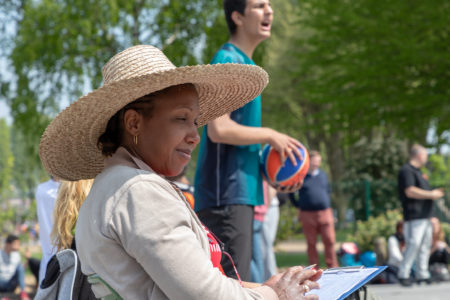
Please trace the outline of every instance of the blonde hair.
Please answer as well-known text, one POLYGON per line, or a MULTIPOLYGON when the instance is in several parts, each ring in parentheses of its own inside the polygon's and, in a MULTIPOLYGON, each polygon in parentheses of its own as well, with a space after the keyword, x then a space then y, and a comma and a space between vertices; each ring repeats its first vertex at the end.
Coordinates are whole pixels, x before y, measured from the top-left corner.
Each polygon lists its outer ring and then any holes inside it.
POLYGON ((76 223, 79 211, 91 188, 94 179, 89 180, 69 181, 62 181, 62 182, 59 188, 54 210, 54 222, 51 234, 51 238, 58 251, 70 248, 73 240, 73 235, 72 231, 76 223))

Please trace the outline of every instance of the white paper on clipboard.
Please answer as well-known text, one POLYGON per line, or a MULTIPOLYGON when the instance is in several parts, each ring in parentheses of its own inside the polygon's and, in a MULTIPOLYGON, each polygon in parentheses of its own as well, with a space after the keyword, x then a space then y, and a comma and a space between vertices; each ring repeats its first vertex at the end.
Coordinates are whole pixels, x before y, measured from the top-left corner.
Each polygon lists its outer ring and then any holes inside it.
POLYGON ((305 295, 313 294, 318 295, 320 300, 335 300, 342 299, 357 290, 374 277, 383 271, 386 267, 374 267, 372 268, 337 268, 324 271, 321 278, 317 281, 320 285, 320 289, 312 290, 305 295))

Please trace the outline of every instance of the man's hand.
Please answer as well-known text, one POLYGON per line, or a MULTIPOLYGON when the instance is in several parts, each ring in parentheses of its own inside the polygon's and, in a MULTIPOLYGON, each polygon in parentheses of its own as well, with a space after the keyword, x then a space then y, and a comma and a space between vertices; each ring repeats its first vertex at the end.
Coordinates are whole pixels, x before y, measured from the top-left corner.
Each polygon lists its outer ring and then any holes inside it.
POLYGON ((280 186, 276 187, 276 190, 281 193, 292 193, 298 190, 302 187, 303 183, 303 179, 302 181, 295 185, 291 186, 280 186))
POLYGON ((298 148, 301 147, 301 143, 297 140, 287 135, 274 130, 270 129, 272 131, 269 137, 268 142, 274 149, 280 153, 282 165, 288 157, 291 161, 293 165, 298 165, 296 160, 295 155, 302 160, 302 156, 298 148))
POLYGON ((431 191, 431 193, 432 197, 430 197, 434 200, 437 200, 443 197, 444 195, 443 188, 438 188, 440 189, 435 189, 431 191))

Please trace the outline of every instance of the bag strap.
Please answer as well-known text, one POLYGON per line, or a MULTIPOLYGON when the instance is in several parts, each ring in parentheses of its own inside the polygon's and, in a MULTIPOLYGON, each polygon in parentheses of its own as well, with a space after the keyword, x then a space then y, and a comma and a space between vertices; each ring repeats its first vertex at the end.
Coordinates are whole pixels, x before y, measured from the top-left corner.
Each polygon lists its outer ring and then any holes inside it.
POLYGON ((100 299, 105 300, 123 300, 115 290, 105 281, 97 274, 95 273, 93 274, 92 274, 87 277, 88 281, 91 285, 102 284, 109 290, 111 294, 105 296, 100 299))

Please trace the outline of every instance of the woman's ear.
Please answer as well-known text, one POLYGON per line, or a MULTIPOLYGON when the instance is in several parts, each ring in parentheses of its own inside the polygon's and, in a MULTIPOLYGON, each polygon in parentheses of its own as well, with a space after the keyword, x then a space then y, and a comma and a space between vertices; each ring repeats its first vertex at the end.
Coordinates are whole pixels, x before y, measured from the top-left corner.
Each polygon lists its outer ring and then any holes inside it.
POLYGON ((242 26, 243 23, 242 18, 243 17, 242 14, 241 14, 237 11, 233 11, 231 15, 231 18, 236 25, 238 28, 238 26, 242 26))
POLYGON ((128 109, 124 114, 124 119, 123 117, 124 123, 124 131, 132 136, 140 135, 139 134, 143 118, 141 114, 135 110, 133 109, 128 109))

